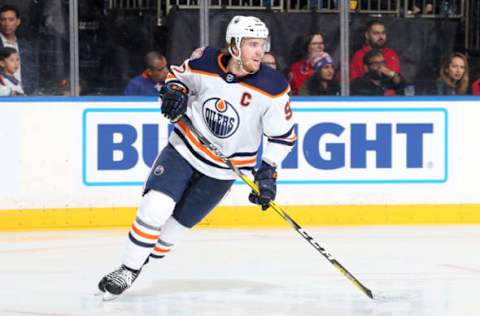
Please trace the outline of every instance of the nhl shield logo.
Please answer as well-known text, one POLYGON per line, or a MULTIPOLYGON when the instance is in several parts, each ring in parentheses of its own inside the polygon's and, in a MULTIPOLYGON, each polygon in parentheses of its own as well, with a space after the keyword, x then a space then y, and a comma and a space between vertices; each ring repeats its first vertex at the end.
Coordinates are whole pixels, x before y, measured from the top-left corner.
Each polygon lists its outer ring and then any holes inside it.
POLYGON ((204 120, 210 131, 216 136, 220 138, 227 138, 234 134, 238 128, 239 124, 239 115, 236 109, 230 103, 225 100, 218 98, 209 98, 203 105, 202 111, 204 120))

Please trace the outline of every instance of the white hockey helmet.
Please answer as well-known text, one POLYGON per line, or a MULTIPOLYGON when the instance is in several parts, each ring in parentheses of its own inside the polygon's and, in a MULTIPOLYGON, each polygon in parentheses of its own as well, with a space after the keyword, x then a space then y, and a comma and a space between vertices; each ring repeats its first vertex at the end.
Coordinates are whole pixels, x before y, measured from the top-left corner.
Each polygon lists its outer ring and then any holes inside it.
POLYGON ((235 47, 240 51, 240 45, 243 38, 260 38, 266 40, 265 51, 269 51, 270 49, 269 31, 264 22, 262 22, 259 18, 251 16, 235 16, 229 23, 226 32, 226 41, 229 46, 229 51, 231 42, 232 44, 232 39, 234 39, 235 47))

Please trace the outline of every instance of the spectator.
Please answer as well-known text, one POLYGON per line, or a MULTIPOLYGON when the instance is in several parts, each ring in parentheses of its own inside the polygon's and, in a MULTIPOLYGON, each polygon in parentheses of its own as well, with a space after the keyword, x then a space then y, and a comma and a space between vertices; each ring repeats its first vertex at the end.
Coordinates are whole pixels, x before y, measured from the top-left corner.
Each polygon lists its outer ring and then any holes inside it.
POLYGON ((14 48, 19 54, 20 60, 20 64, 14 75, 16 79, 22 83, 24 90, 27 94, 31 94, 36 87, 37 83, 38 75, 34 69, 38 69, 33 62, 33 50, 31 46, 28 42, 17 37, 16 32, 21 23, 20 14, 19 10, 15 6, 9 5, 5 5, 0 8, 0 48, 7 47, 14 48))
POLYGON ((385 60, 382 51, 379 49, 372 49, 365 54, 362 62, 365 66, 365 76, 357 78, 351 83, 351 95, 377 96, 388 95, 392 95, 389 91, 394 90, 397 94, 405 87, 405 81, 401 75, 389 69, 385 65, 385 60))
POLYGON ((432 6, 435 15, 446 16, 457 15, 461 14, 462 6, 462 2, 466 2, 467 1, 455 0, 437 0, 435 5, 434 7, 432 6))
POLYGON ((145 69, 143 73, 131 79, 128 84, 124 92, 125 95, 158 96, 160 89, 164 82, 168 73, 167 60, 163 55, 155 51, 151 51, 145 57, 145 69))
POLYGON ((411 12, 409 11, 410 14, 433 14, 433 0, 414 0, 413 3, 413 9, 411 12))
POLYGON ((13 48, 9 47, 0 48, 0 96, 7 96, 24 95, 23 89, 19 80, 14 76, 18 69, 20 65, 20 58, 17 50, 13 48))
POLYGON ((263 57, 262 60, 262 64, 266 65, 274 69, 279 70, 280 67, 279 66, 276 56, 271 52, 266 52, 263 57))
POLYGON ((451 53, 446 59, 442 65, 440 72, 440 76, 436 82, 436 95, 462 95, 466 94, 468 88, 469 82, 469 69, 468 62, 466 56, 460 53, 451 53))
POLYGON ((351 83, 354 79, 364 76, 366 69, 363 62, 365 54, 369 51, 374 48, 381 50, 385 60, 385 66, 387 69, 396 73, 400 73, 400 61, 396 52, 386 46, 387 38, 384 23, 378 20, 373 20, 367 23, 367 29, 364 35, 365 37, 365 42, 362 48, 355 52, 352 58, 350 66, 350 79, 351 83))
POLYGON ((480 96, 480 79, 475 80, 472 84, 472 94, 476 96, 480 96))
POLYGON ((326 56, 328 54, 323 50, 325 49, 324 38, 321 33, 314 33, 316 34, 309 35, 303 50, 306 54, 303 58, 293 63, 290 69, 289 76, 289 80, 291 91, 293 95, 298 95, 298 91, 303 82, 307 79, 313 76, 315 72, 313 66, 318 60, 326 56))
POLYGON ((305 81, 300 88, 299 95, 340 95, 340 88, 335 79, 335 69, 333 65, 332 58, 328 54, 323 58, 321 59, 314 65, 315 75, 305 81))

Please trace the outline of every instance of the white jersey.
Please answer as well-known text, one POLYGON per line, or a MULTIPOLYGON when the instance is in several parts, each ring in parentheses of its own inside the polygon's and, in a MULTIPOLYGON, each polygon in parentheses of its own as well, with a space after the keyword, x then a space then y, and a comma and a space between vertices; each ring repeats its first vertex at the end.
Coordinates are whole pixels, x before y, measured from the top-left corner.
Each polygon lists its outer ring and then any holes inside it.
MULTIPOLYGON (((281 73, 263 65, 258 72, 241 78, 227 72, 226 66, 230 57, 225 55, 218 49, 208 47, 198 51, 180 66, 172 66, 166 83, 177 83, 186 87, 189 95, 188 107, 186 114, 195 126, 207 139, 218 147, 240 169, 252 170, 257 165, 257 155, 263 136, 267 136, 267 142, 263 148, 262 160, 279 165, 295 143, 296 137, 289 101, 289 88, 288 83, 281 73)), ((183 122, 178 122, 169 139, 170 144, 198 171, 208 176, 218 179, 235 179, 236 176, 220 158, 204 147, 183 122)))
POLYGON ((0 73, 0 96, 7 96, 24 95, 24 92, 21 84, 19 80, 12 76, 4 74, 5 73, 0 73))

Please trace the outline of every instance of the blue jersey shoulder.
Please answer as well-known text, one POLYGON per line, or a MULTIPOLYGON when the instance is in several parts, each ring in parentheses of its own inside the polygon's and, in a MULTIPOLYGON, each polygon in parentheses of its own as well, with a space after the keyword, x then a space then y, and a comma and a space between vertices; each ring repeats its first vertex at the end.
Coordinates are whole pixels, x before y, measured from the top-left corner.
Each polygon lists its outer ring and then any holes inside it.
POLYGON ((218 64, 218 57, 221 52, 221 50, 217 48, 210 47, 206 47, 200 50, 204 51, 198 51, 198 50, 193 53, 191 58, 189 62, 189 65, 192 70, 198 70, 207 72, 212 73, 218 73, 221 71, 218 64), (200 56, 195 56, 196 53, 200 56))
POLYGON ((264 65, 262 65, 257 73, 241 78, 236 78, 228 80, 228 74, 226 71, 226 65, 229 57, 221 55, 222 52, 220 48, 206 47, 204 49, 198 50, 193 53, 189 63, 190 68, 194 70, 217 74, 229 83, 241 82, 266 93, 274 96, 285 92, 288 88, 288 82, 281 72, 264 65))
POLYGON ((259 71, 253 75, 248 77, 243 81, 246 83, 271 95, 277 95, 285 92, 289 86, 288 82, 282 73, 268 66, 262 64, 259 71))

